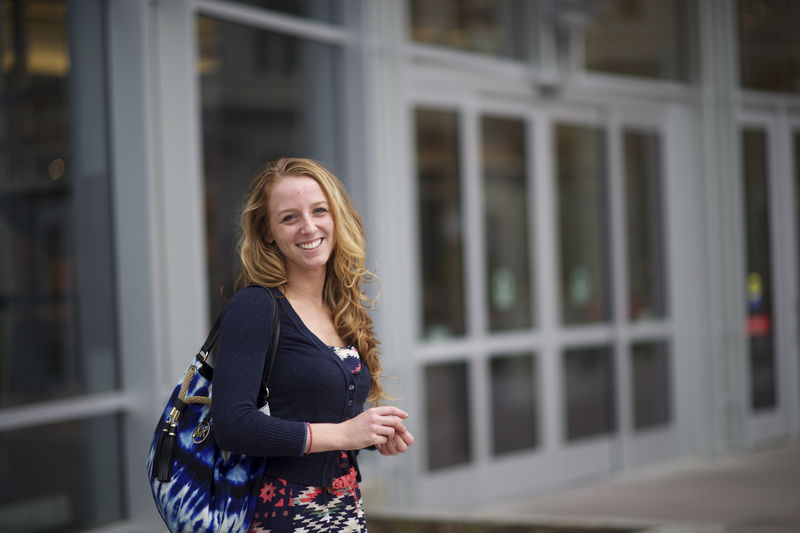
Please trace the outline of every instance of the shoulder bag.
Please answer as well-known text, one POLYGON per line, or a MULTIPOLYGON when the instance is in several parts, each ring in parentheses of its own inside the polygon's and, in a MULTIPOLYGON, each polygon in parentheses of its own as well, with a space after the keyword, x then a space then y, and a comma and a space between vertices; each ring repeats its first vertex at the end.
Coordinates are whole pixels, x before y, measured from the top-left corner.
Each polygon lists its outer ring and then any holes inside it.
MULTIPOLYGON (((147 471, 153 497, 159 512, 171 533, 244 533, 252 520, 256 502, 257 488, 265 468, 265 458, 244 455, 218 449, 212 434, 211 406, 213 369, 207 361, 210 352, 218 337, 222 314, 220 314, 202 347, 172 392, 155 431, 147 459, 147 471)), ((278 302, 270 290, 263 287, 272 297, 274 311, 271 341, 265 362, 258 402, 262 412, 268 413, 268 383, 280 333, 280 324, 278 302)))

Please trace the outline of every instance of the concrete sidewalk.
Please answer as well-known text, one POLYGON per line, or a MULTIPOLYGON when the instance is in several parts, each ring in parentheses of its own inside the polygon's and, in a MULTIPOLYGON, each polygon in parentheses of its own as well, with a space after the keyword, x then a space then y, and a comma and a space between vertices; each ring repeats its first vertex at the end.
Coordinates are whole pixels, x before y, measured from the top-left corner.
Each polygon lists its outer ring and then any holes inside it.
POLYGON ((684 459, 664 465, 627 474, 615 480, 564 492, 538 497, 526 501, 474 511, 476 516, 520 523, 580 524, 600 526, 629 526, 656 533, 800 533, 800 442, 762 450, 738 453, 723 457, 684 459))

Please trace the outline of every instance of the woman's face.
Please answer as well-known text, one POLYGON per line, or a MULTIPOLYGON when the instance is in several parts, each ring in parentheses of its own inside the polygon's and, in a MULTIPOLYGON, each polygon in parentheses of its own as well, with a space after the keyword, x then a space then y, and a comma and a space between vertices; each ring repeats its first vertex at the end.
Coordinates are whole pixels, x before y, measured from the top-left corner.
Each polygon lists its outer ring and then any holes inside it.
POLYGON ((273 186, 268 203, 270 231, 268 237, 268 242, 274 242, 284 256, 288 275, 305 270, 324 269, 326 264, 332 253, 335 245, 334 224, 326 196, 317 182, 312 178, 305 176, 289 176, 282 178, 273 186))

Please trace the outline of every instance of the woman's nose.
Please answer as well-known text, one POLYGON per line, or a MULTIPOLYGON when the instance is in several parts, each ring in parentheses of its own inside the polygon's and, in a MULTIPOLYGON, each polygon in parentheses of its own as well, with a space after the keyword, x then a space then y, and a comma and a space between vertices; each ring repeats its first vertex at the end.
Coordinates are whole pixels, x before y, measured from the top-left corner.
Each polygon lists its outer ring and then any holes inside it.
POLYGON ((310 215, 304 215, 301 220, 301 231, 307 233, 311 233, 315 231, 315 225, 313 219, 310 215))

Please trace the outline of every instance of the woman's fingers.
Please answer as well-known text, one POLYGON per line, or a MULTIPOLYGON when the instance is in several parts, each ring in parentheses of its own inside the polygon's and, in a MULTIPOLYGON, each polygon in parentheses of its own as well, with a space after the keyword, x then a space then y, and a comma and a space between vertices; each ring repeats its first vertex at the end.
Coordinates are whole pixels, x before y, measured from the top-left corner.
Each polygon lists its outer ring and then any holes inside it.
POLYGON ((408 413, 394 406, 380 406, 378 407, 373 407, 368 410, 382 416, 395 416, 404 419, 408 418, 408 413))
POLYGON ((413 442, 413 437, 402 422, 410 416, 404 411, 394 406, 381 406, 371 408, 363 412, 354 419, 346 423, 348 427, 352 429, 351 440, 354 449, 358 449, 372 445, 379 447, 380 454, 393 455, 404 452, 413 442))
POLYGON ((406 430, 398 435, 402 440, 406 448, 414 443, 414 438, 410 431, 406 430))

